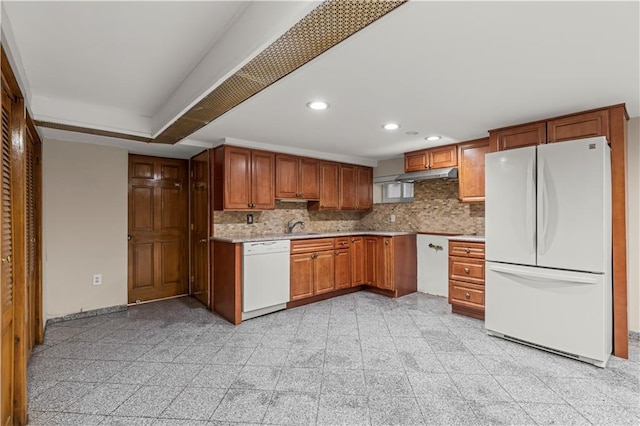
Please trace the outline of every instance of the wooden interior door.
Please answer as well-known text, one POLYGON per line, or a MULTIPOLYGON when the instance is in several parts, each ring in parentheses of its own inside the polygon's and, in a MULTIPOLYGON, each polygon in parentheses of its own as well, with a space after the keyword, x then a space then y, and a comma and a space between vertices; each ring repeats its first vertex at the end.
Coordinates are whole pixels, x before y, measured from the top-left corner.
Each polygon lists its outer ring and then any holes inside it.
POLYGON ((14 305, 13 301, 14 291, 12 254, 13 254, 12 213, 11 156, 11 116, 12 102, 5 90, 3 83, 2 98, 2 175, 1 179, 2 187, 1 224, 1 281, 2 295, 0 299, 1 322, 0 389, 0 426, 13 425, 14 351, 14 305))
POLYGON ((209 267, 210 245, 209 241, 210 233, 210 222, 209 218, 210 206, 209 202, 210 198, 209 161, 209 151, 205 151, 191 158, 191 239, 191 295, 208 307, 210 306, 210 290, 209 267))
POLYGON ((129 210, 128 275, 128 299, 129 303, 153 300, 186 294, 188 290, 188 257, 187 248, 188 204, 186 187, 188 166, 185 160, 129 155, 129 210))

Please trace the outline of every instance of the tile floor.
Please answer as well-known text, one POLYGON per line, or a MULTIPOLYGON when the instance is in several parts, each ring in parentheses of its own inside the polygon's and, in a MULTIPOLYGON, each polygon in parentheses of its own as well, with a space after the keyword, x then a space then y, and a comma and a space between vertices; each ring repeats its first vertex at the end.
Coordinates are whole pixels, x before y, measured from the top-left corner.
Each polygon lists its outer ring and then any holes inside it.
POLYGON ((29 366, 29 418, 32 425, 111 425, 336 424, 438 424, 445 425, 518 424, 579 424, 636 425, 640 423, 640 342, 631 340, 630 360, 612 358, 606 370, 485 335, 483 322, 451 314, 446 299, 418 293, 394 300, 363 291, 326 301, 261 317, 235 327, 209 312, 193 299, 183 298, 132 307, 129 311, 52 324, 46 328, 45 344, 37 347, 29 366))

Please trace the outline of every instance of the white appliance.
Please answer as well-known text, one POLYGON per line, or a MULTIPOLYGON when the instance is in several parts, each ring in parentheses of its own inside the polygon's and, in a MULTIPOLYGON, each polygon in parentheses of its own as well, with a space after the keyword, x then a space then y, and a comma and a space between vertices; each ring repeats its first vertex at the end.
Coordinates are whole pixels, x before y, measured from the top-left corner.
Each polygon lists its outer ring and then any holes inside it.
POLYGON ((604 136, 497 152, 486 155, 486 198, 485 202, 486 262, 485 326, 488 333, 535 346, 604 367, 612 351, 611 214, 611 180, 610 149, 604 136))
POLYGON ((417 234, 417 290, 421 292, 444 297, 448 297, 448 237, 443 235, 417 234))
POLYGON ((285 309, 290 299, 290 240, 277 240, 275 241, 264 241, 243 243, 243 282, 242 305, 242 320, 248 319, 280 310, 285 309))

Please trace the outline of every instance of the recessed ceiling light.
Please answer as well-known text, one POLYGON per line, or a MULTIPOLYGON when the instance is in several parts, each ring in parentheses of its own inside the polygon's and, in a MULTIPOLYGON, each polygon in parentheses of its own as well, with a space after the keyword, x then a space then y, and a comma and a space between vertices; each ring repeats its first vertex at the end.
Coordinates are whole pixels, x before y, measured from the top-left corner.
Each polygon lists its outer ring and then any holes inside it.
POLYGON ((407 131, 406 134, 409 135, 415 135, 419 134, 419 132, 415 131, 407 131))
POLYGON ((430 141, 436 141, 441 139, 441 136, 428 136, 430 137, 426 137, 425 140, 430 141))
POLYGON ((387 123, 382 126, 385 130, 395 130, 401 127, 400 126, 400 125, 396 123, 387 123))
POLYGON ((329 106, 330 105, 326 102, 322 101, 314 101, 307 103, 307 107, 314 110, 323 110, 328 108, 329 106))

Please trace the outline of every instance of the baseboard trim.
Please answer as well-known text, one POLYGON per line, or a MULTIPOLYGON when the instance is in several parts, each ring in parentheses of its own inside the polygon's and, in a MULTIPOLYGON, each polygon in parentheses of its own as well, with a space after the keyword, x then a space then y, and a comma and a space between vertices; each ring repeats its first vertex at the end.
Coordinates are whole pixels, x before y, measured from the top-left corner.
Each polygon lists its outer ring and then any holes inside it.
POLYGON ((60 322, 74 320, 112 313, 124 311, 128 309, 127 305, 116 305, 114 306, 108 307, 74 313, 59 317, 51 318, 47 319, 46 325, 60 322))

